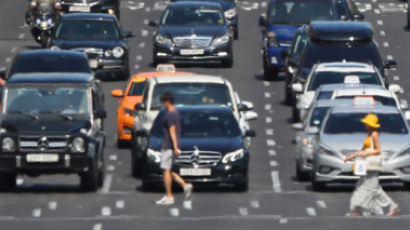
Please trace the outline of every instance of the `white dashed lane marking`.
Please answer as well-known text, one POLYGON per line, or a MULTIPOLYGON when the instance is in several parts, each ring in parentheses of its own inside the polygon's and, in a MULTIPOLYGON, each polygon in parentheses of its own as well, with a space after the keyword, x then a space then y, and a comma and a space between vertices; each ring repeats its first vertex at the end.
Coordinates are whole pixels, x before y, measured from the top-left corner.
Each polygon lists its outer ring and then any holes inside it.
POLYGON ((273 167, 277 167, 278 166, 278 162, 276 161, 270 161, 270 166, 273 167))
POLYGON ((274 135, 274 133, 273 129, 266 129, 266 135, 270 136, 273 135, 274 135))
POLYGON ((385 31, 382 30, 379 32, 381 36, 385 36, 386 35, 385 31))
POLYGON ((115 202, 117 203, 115 205, 117 209, 123 209, 125 206, 125 202, 123 200, 119 200, 115 202))
POLYGON ((272 109, 272 105, 270 104, 265 104, 265 110, 271 110, 272 109))
POLYGON ((32 215, 34 218, 38 218, 41 217, 42 213, 42 210, 39 208, 35 209, 34 209, 32 213, 32 215))
POLYGON ((275 146, 276 144, 276 142, 272 139, 267 139, 266 141, 268 146, 275 146))
POLYGON ((265 92, 264 94, 265 98, 271 98, 271 94, 269 92, 265 92))
POLYGON ((266 81, 263 82, 264 86, 268 87, 269 85, 270 87, 270 82, 266 81))
POLYGON ((275 170, 271 172, 272 185, 273 191, 278 193, 282 191, 281 186, 279 175, 279 172, 275 170))
POLYGON ((148 34, 148 30, 142 30, 141 33, 142 36, 147 36, 148 34))
POLYGON ((266 123, 271 123, 272 122, 272 118, 270 117, 266 117, 266 123))
POLYGON ((308 207, 307 206, 306 211, 309 216, 316 216, 316 212, 314 208, 312 207, 308 207))
POLYGON ((110 216, 111 214, 111 208, 107 206, 103 206, 105 207, 102 207, 101 211, 101 215, 104 216, 110 216))
POLYGON ((255 209, 259 209, 260 207, 260 205, 259 201, 255 200, 252 200, 251 203, 251 207, 255 209))
POLYGON ((180 213, 179 214, 179 209, 177 208, 171 208, 170 211, 170 215, 173 217, 179 217, 180 213))
POLYGON ((55 201, 50 201, 48 204, 48 209, 51 210, 56 210, 57 208, 58 203, 55 201))
POLYGON ((276 156, 276 151, 274 150, 270 150, 268 151, 269 155, 270 156, 276 156))
POLYGON ((239 210, 239 214, 242 216, 247 216, 248 214, 248 209, 245 207, 240 207, 239 210))
POLYGON ((91 230, 102 230, 103 225, 101 223, 97 223, 93 225, 93 229, 91 230))
POLYGON ((109 159, 113 161, 117 161, 118 158, 117 155, 113 154, 111 155, 110 155, 109 159))
POLYGON ((316 203, 319 208, 326 209, 327 207, 326 203, 324 201, 320 200, 319 200, 317 201, 316 202, 316 203))
POLYGON ((101 193, 105 194, 109 193, 112 183, 113 177, 113 175, 109 174, 108 173, 105 177, 103 187, 101 189, 101 193))

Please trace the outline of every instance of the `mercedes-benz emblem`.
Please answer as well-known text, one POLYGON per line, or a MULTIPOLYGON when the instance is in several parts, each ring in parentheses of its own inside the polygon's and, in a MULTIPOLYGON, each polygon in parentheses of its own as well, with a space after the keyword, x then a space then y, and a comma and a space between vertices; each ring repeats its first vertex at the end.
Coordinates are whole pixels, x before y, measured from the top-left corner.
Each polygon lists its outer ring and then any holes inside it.
POLYGON ((199 150, 197 146, 195 146, 194 148, 193 155, 192 153, 191 159, 194 165, 197 165, 199 162, 199 150))
POLYGON ((39 150, 44 150, 48 148, 49 147, 49 143, 47 137, 46 138, 45 136, 41 138, 38 142, 38 147, 41 149, 39 150))

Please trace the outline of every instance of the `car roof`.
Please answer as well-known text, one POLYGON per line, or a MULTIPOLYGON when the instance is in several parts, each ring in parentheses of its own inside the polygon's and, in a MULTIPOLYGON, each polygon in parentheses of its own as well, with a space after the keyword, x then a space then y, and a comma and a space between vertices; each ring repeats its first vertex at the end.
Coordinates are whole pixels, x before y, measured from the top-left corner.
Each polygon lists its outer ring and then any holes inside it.
POLYGON ((353 104, 353 100, 351 99, 323 99, 325 100, 320 100, 316 101, 314 105, 313 106, 314 108, 323 107, 328 107, 345 106, 352 106, 353 104))
POLYGON ((62 55, 75 57, 79 57, 86 58, 84 54, 84 53, 76 51, 66 50, 56 50, 44 49, 40 49, 38 50, 33 50, 23 51, 18 54, 18 56, 24 57, 25 56, 40 56, 45 55, 50 56, 54 55, 55 56, 62 56, 62 55))
POLYGON ((79 19, 94 19, 99 20, 103 19, 110 20, 115 20, 116 18, 116 16, 115 15, 100 13, 69 13, 71 14, 66 14, 62 15, 62 19, 70 20, 79 19))
POLYGON ((308 31, 309 39, 316 41, 349 41, 347 42, 363 41, 370 42, 373 38, 373 30, 371 25, 369 22, 347 21, 315 21, 310 24, 308 31))
POLYGON ((187 76, 176 76, 172 75, 168 76, 164 76, 154 77, 149 80, 154 79, 158 84, 165 83, 186 83, 184 82, 191 83, 209 83, 222 84, 226 84, 228 81, 219 76, 203 75, 187 76), (174 77, 169 77, 172 76, 174 77))
POLYGON ((330 62, 328 63, 324 63, 318 64, 315 70, 317 72, 325 71, 328 72, 330 71, 335 72, 365 72, 372 73, 376 72, 374 66, 369 64, 356 62, 330 62))
POLYGON ((233 113, 231 108, 227 106, 221 105, 216 106, 214 105, 199 105, 194 106, 176 106, 179 112, 186 112, 184 111, 190 112, 194 112, 196 111, 201 112, 205 111, 218 112, 222 112, 233 113))
POLYGON ((380 85, 368 84, 348 84, 341 83, 337 84, 328 84, 322 85, 317 89, 318 93, 320 91, 333 91, 339 89, 348 89, 352 88, 357 89, 384 89, 384 87, 380 85))
POLYGON ((89 83, 94 80, 94 78, 93 74, 79 73, 25 73, 23 74, 17 73, 6 83, 8 84, 31 83, 35 84, 38 83, 89 83))
POLYGON ((197 7, 204 6, 210 8, 221 9, 221 5, 220 4, 215 2, 199 1, 179 1, 175 2, 172 2, 168 4, 168 7, 178 7, 199 6, 197 7))
POLYGON ((346 89, 336 89, 333 94, 333 97, 350 96, 379 96, 392 98, 393 97, 393 93, 390 91, 386 89, 382 88, 377 89, 377 88, 350 88, 346 89))
POLYGON ((391 113, 396 114, 400 113, 400 111, 397 107, 393 106, 377 105, 373 105, 375 106, 352 106, 338 107, 334 107, 331 112, 331 114, 338 113, 391 113))

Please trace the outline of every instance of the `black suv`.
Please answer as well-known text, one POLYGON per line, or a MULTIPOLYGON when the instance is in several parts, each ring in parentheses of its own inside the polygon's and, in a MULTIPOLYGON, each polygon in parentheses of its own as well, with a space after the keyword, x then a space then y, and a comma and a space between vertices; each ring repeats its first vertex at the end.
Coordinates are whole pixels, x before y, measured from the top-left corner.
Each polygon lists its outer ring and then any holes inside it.
MULTIPOLYGON (((224 183, 229 183, 235 185, 238 190, 247 190, 248 186, 248 165, 250 157, 245 139, 245 137, 251 137, 255 136, 254 131, 249 130, 243 136, 238 123, 229 107, 217 106, 184 106, 177 108, 181 116, 181 129, 182 131, 179 144, 182 152, 180 156, 175 159, 174 169, 187 180, 193 183, 209 183, 213 184, 224 183)), ((141 130, 137 132, 137 135, 144 137, 142 149, 144 149, 143 184, 144 189, 148 189, 154 186, 162 184, 162 175, 160 167, 160 158, 161 154, 160 150, 163 136, 163 118, 165 114, 165 109, 161 111, 155 120, 150 132, 141 130)))
MULTIPOLYGON (((307 30, 307 38, 304 49, 301 55, 297 57, 297 62, 292 69, 293 73, 287 75, 285 87, 285 101, 290 104, 294 104, 294 99, 295 95, 292 91, 292 83, 305 82, 312 68, 316 64, 326 62, 332 62, 345 61, 369 63, 375 66, 385 79, 385 69, 396 68, 396 62, 392 60, 386 60, 384 63, 381 56, 376 42, 373 38, 373 30, 371 24, 367 22, 337 21, 319 21, 311 23, 307 30)), ((388 82, 386 78, 384 82, 388 82)))
POLYGON ((154 36, 153 57, 153 64, 156 65, 159 63, 168 62, 214 61, 219 62, 224 66, 230 68, 233 64, 233 50, 232 46, 233 40, 233 32, 226 21, 223 10, 219 4, 208 2, 197 2, 182 1, 170 3, 164 13, 159 23, 151 21, 149 26, 156 26, 159 28, 154 36))
POLYGON ((15 188, 17 174, 26 174, 30 176, 37 176, 42 174, 75 173, 80 175, 81 189, 85 191, 93 191, 103 184, 104 176, 104 159, 103 152, 105 137, 103 130, 103 121, 106 117, 106 112, 103 107, 104 97, 100 82, 91 75, 78 73, 74 74, 64 73, 53 74, 45 73, 41 74, 17 74, 5 85, 2 107, 0 131, 0 188, 4 190, 15 188))
POLYGON ((61 2, 62 8, 64 13, 102 13, 115 14, 118 18, 119 20, 120 14, 120 7, 121 1, 119 0, 61 0, 61 2))

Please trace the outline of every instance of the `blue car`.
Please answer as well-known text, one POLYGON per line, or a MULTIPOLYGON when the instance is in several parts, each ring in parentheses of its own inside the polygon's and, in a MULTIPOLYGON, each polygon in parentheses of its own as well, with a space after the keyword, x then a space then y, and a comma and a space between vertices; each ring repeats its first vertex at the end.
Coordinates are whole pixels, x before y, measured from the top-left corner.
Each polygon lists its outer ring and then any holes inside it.
POLYGON ((349 20, 362 20, 365 16, 359 12, 352 0, 270 0, 266 15, 262 14, 258 22, 262 28, 263 39, 262 41, 264 76, 265 79, 275 79, 280 71, 284 69, 285 64, 282 55, 282 50, 289 51, 296 31, 299 27, 312 21, 349 20))

